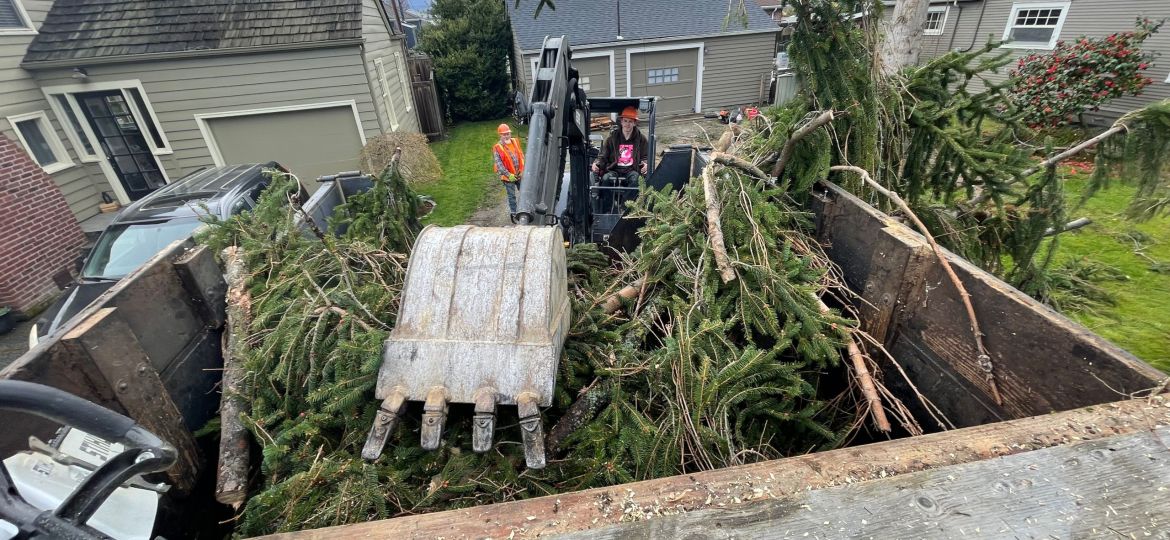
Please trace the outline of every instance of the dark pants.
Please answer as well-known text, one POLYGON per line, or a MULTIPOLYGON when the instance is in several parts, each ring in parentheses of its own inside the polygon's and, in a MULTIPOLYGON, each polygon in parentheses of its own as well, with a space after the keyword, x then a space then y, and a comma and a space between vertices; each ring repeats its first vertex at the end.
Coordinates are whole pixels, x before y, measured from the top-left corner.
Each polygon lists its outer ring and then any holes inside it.
MULTIPOLYGON (((636 193, 632 191, 616 190, 597 190, 595 194, 595 213, 621 213, 625 201, 636 199, 636 193)), ((635 170, 624 172, 610 170, 598 178, 596 174, 591 174, 593 184, 604 187, 637 187, 643 176, 635 170)))

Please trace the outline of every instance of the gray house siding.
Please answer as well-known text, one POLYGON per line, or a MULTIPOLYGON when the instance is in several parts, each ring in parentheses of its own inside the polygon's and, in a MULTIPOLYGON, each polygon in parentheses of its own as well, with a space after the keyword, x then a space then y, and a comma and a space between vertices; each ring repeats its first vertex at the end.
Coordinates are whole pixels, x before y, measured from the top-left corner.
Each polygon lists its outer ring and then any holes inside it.
MULTIPOLYGON (((79 220, 87 218, 97 213, 97 205, 100 201, 91 176, 62 130, 60 123, 28 71, 18 67, 32 38, 33 34, 0 34, 0 116, 0 131, 11 140, 20 142, 16 133, 6 117, 40 111, 45 113, 74 166, 55 172, 51 176, 62 192, 72 211, 79 220)), ((51 0, 20 0, 35 28, 39 27, 52 4, 51 0)))
MULTIPOLYGON (((616 96, 626 96, 628 87, 627 58, 628 49, 674 46, 703 43, 702 56, 703 70, 700 111, 714 111, 724 107, 754 103, 759 100, 759 87, 762 76, 767 84, 775 52, 777 31, 766 31, 717 36, 710 36, 668 41, 662 40, 637 42, 611 47, 579 47, 574 49, 574 55, 590 55, 607 51, 613 51, 614 88, 616 96)), ((529 50, 522 60, 523 82, 526 89, 532 87, 532 62, 537 55, 529 50)))
POLYGON ((395 131, 418 132, 420 128, 412 95, 403 36, 392 36, 387 29, 385 17, 376 0, 363 0, 362 34, 365 41, 365 57, 368 79, 373 98, 373 104, 386 132, 395 131))
MULTIPOLYGON (((938 36, 925 36, 922 61, 926 61, 954 49, 967 50, 980 47, 990 39, 998 41, 1002 39, 1014 4, 1036 3, 1041 1, 986 0, 977 2, 966 2, 951 6, 944 32, 938 36)), ((1058 39, 1069 41, 1082 36, 1103 37, 1115 32, 1131 30, 1137 17, 1146 17, 1156 20, 1170 17, 1170 2, 1162 0, 1070 0, 1068 11, 1058 39)), ((1085 115, 1091 121, 1107 121, 1152 102, 1170 98, 1170 27, 1164 27, 1162 31, 1150 37, 1144 44, 1145 49, 1159 54, 1146 74, 1155 81, 1139 96, 1127 96, 1108 103, 1099 112, 1085 115)), ((989 80, 995 82, 1003 81, 1014 64, 1010 64, 1003 72, 986 74, 989 80)), ((1011 49, 1014 60, 1033 52, 1043 53, 1047 50, 1011 49)), ((887 7, 885 17, 889 17, 894 9, 887 7)))
MULTIPOLYGON (((172 181, 201 168, 215 165, 210 150, 195 118, 196 114, 223 113, 351 100, 355 102, 362 130, 366 137, 377 136, 381 131, 361 53, 356 46, 226 56, 211 56, 162 61, 95 65, 87 68, 92 83, 138 80, 141 84, 173 152, 156 156, 172 181)), ((35 72, 36 82, 49 91, 55 86, 77 87, 77 82, 66 68, 35 72)), ((110 190, 110 184, 97 164, 85 164, 91 177, 96 179, 100 190, 110 190)))

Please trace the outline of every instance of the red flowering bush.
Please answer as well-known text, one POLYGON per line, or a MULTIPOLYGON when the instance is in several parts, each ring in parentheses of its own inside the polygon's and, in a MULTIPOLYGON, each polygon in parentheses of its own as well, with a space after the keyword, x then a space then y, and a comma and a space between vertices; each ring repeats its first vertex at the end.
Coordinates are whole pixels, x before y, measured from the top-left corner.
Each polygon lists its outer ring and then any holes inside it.
POLYGON ((1019 60, 1016 68, 1010 73, 1014 82, 1011 86, 1012 97, 1023 113, 1025 121, 1035 127, 1059 125, 1069 118, 1087 110, 1095 110, 1104 103, 1124 95, 1140 95, 1143 88, 1152 83, 1151 79, 1143 74, 1152 64, 1155 55, 1141 51, 1141 43, 1159 29, 1164 21, 1155 22, 1148 19, 1139 19, 1134 31, 1116 33, 1103 38, 1082 37, 1072 42, 1058 41, 1054 50, 1046 54, 1031 54, 1019 60))

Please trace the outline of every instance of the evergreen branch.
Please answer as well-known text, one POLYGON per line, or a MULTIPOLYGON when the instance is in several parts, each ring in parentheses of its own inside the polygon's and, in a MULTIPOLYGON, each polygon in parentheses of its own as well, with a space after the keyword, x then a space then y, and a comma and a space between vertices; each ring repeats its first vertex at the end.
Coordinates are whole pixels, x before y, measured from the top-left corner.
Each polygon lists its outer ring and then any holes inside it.
POLYGON ((780 156, 773 168, 771 176, 775 178, 779 179, 783 173, 793 154, 796 144, 818 128, 834 120, 836 117, 834 110, 828 110, 822 112, 818 115, 795 131, 788 139, 783 148, 780 156))

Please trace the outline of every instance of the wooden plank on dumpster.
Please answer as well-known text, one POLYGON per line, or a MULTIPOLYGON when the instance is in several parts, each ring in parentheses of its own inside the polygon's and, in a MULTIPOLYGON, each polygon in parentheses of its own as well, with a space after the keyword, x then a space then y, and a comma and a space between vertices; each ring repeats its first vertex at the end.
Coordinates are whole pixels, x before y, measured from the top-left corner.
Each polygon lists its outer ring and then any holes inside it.
POLYGON ((200 245, 187 250, 173 262, 173 266, 184 288, 189 294, 207 326, 211 328, 221 328, 225 321, 224 309, 227 285, 224 281, 222 271, 217 263, 211 250, 205 246, 200 245))
POLYGON ((411 538, 526 538, 595 529, 631 519, 628 510, 649 513, 667 511, 690 512, 707 508, 723 508, 732 510, 755 501, 798 494, 805 491, 905 474, 954 464, 975 462, 1056 446, 1148 431, 1170 424, 1170 409, 1163 400, 1152 403, 1139 399, 1106 404, 1047 415, 753 464, 518 501, 351 525, 280 534, 271 537, 284 539, 411 538))
POLYGON ((725 510, 716 508, 687 513, 632 514, 632 522, 561 536, 564 540, 599 540, 623 538, 939 538, 1166 538, 1170 523, 1170 427, 1024 453, 1002 458, 949 466, 894 477, 804 492, 725 510))
POLYGON ((135 421, 179 450, 176 464, 166 472, 177 494, 189 493, 193 489, 199 469, 199 457, 193 436, 186 428, 178 409, 169 396, 157 372, 130 327, 119 315, 117 308, 102 308, 77 325, 61 338, 62 342, 90 358, 114 392, 116 399, 135 421))

